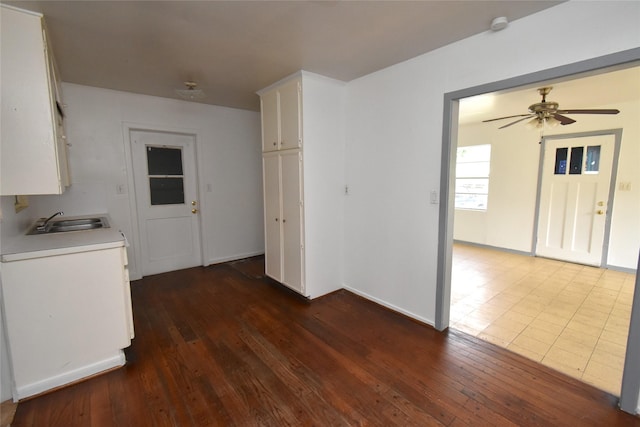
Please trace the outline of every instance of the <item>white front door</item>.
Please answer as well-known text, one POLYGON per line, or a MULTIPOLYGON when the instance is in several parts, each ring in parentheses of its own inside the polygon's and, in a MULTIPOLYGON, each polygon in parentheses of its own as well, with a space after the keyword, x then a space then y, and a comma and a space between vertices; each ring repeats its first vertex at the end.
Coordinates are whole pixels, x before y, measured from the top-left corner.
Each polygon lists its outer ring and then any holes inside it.
POLYGON ((600 266, 602 261, 606 224, 606 219, 611 213, 608 205, 615 144, 615 136, 611 134, 561 139, 549 139, 545 140, 541 184, 536 255, 590 265, 600 266))
POLYGON ((202 265, 199 222, 197 213, 199 209, 196 180, 195 141, 193 135, 137 130, 130 130, 130 137, 134 175, 143 276, 202 265))

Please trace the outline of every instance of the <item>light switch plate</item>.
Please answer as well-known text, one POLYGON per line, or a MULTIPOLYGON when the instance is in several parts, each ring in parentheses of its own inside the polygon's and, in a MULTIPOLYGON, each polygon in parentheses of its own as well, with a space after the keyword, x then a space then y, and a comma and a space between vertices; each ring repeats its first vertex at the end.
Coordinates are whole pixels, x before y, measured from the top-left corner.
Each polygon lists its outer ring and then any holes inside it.
POLYGON ((439 202, 438 191, 436 190, 431 190, 430 195, 430 203, 433 204, 438 204, 439 202))

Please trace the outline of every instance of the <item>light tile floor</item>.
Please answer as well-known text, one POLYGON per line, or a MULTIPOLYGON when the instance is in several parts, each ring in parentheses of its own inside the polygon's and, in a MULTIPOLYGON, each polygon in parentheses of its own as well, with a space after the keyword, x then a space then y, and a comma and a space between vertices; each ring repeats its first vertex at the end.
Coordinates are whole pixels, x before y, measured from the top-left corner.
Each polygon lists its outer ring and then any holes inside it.
POLYGON ((452 327, 504 347, 613 394, 619 397, 635 278, 634 274, 602 269, 553 260, 520 255, 463 244, 454 244, 450 322, 452 327))

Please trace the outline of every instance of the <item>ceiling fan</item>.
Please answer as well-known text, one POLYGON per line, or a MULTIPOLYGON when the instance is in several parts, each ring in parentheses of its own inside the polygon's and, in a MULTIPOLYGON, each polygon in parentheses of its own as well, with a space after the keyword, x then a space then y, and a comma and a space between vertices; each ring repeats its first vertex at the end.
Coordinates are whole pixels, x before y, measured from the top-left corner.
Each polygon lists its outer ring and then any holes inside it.
POLYGON ((553 88, 550 86, 537 89, 542 98, 541 102, 530 105, 528 109, 529 113, 496 118, 482 121, 489 122, 511 118, 522 117, 514 121, 500 127, 497 129, 503 129, 528 119, 533 118, 528 124, 534 127, 554 126, 558 124, 565 125, 569 125, 577 121, 563 114, 618 114, 620 111, 616 109, 559 109, 559 103, 545 100, 547 96, 553 88))

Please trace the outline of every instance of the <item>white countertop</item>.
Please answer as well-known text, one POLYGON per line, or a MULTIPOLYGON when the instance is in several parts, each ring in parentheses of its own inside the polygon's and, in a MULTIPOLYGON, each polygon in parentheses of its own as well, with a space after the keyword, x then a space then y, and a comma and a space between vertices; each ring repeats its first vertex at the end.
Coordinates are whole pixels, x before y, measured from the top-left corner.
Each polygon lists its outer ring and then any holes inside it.
POLYGON ((9 246, 4 248, 0 257, 0 261, 7 262, 90 251, 120 247, 124 246, 126 241, 124 235, 116 228, 107 214, 98 214, 96 215, 86 215, 70 217, 64 217, 64 219, 71 219, 93 217, 106 217, 111 227, 106 228, 36 235, 24 235, 13 240, 9 246))

